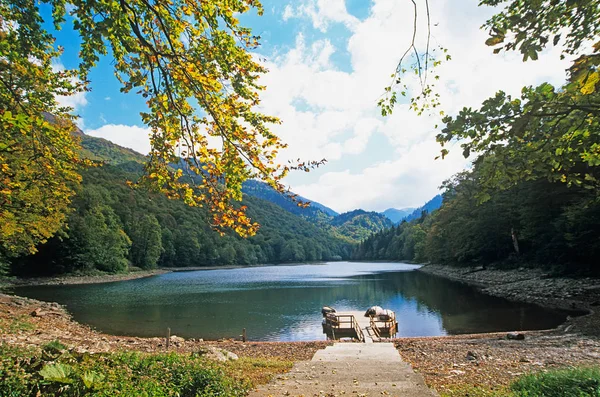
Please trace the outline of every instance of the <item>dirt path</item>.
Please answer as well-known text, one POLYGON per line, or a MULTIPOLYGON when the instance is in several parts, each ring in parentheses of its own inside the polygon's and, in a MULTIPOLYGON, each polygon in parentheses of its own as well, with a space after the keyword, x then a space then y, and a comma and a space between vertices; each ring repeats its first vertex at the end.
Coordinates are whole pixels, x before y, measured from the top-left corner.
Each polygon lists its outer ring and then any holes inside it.
POLYGON ((392 343, 336 343, 332 346, 317 351, 311 361, 298 363, 294 367, 290 373, 278 377, 270 383, 249 394, 249 397, 284 396, 339 396, 343 395, 358 396, 381 396, 432 397, 437 395, 426 387, 422 377, 414 372, 409 364, 404 363, 392 343))

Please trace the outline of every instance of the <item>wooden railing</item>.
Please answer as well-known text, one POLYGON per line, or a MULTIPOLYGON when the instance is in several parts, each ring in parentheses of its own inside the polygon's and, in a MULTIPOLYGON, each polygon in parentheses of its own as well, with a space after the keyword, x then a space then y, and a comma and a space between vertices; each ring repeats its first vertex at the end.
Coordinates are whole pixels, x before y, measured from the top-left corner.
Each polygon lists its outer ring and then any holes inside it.
POLYGON ((388 334, 384 336, 391 338, 396 332, 396 323, 395 319, 387 320, 379 320, 372 316, 370 318, 370 326, 376 336, 381 339, 382 329, 386 330, 388 334))
POLYGON ((381 337, 380 331, 373 316, 371 316, 370 319, 370 327, 376 337, 377 337, 380 341, 381 337))
POLYGON ((326 324, 331 328, 333 336, 335 333, 335 329, 353 329, 359 341, 364 342, 365 338, 362 330, 359 324, 354 315, 345 315, 331 314, 326 317, 326 324), (346 327, 342 325, 349 325, 346 327))

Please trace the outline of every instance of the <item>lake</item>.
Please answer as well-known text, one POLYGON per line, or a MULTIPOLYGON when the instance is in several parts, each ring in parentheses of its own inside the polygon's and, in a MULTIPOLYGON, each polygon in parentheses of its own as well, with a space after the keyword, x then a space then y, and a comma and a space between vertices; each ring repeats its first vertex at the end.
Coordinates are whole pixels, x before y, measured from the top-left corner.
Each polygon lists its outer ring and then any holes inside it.
POLYGON ((64 304, 76 320, 109 334, 151 337, 164 335, 168 326, 178 336, 203 339, 237 338, 246 327, 249 340, 274 341, 323 340, 321 306, 331 306, 339 310, 365 310, 374 304, 394 310, 399 321, 399 336, 428 336, 499 331, 512 331, 553 328, 565 320, 567 313, 509 301, 485 295, 468 286, 416 271, 418 266, 399 263, 331 262, 322 264, 300 264, 232 269, 177 272, 141 279, 113 283, 67 286, 20 287, 14 290, 17 295, 64 304))

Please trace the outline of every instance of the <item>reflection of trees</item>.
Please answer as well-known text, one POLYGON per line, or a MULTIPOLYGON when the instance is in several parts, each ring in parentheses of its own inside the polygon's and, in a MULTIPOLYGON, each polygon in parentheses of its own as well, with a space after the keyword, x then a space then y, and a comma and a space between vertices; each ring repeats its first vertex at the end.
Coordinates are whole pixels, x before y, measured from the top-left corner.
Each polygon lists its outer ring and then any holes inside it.
MULTIPOLYGON (((20 290, 18 294, 67 304, 77 320, 93 325, 104 331, 119 334, 150 336, 162 335, 167 327, 171 327, 173 333, 186 337, 202 337, 206 338, 235 337, 246 327, 251 339, 262 339, 269 335, 276 339, 287 339, 286 335, 297 334, 295 327, 302 326, 302 337, 310 339, 322 339, 320 307, 327 305, 343 309, 361 310, 376 304, 398 311, 416 309, 421 318, 431 316, 441 319, 443 327, 449 334, 551 327, 560 320, 555 313, 532 307, 514 304, 504 300, 484 295, 467 286, 418 272, 400 272, 356 276, 343 279, 318 280, 301 282, 236 284, 236 289, 221 291, 204 290, 193 284, 176 286, 150 279, 102 286, 94 285, 73 287, 31 288, 20 290)), ((439 332, 437 327, 430 332, 439 332)))

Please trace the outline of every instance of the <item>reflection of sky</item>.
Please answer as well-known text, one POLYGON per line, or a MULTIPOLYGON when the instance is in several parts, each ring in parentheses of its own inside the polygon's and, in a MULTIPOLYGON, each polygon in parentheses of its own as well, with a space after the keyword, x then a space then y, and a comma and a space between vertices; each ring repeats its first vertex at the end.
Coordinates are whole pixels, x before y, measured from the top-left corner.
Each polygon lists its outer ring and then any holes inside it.
POLYGON ((539 308, 527 308, 496 298, 483 295, 469 287, 414 271, 417 266, 395 263, 366 263, 336 262, 318 265, 275 266, 172 273, 149 278, 116 283, 74 286, 32 287, 18 289, 16 293, 30 297, 65 304, 76 320, 90 325, 102 331, 119 335, 156 336, 163 335, 167 327, 179 336, 212 339, 238 336, 245 327, 251 340, 321 340, 326 338, 322 333, 320 308, 329 305, 340 311, 361 311, 375 304, 396 311, 401 336, 424 336, 471 332, 480 332, 556 326, 556 318, 539 308))

